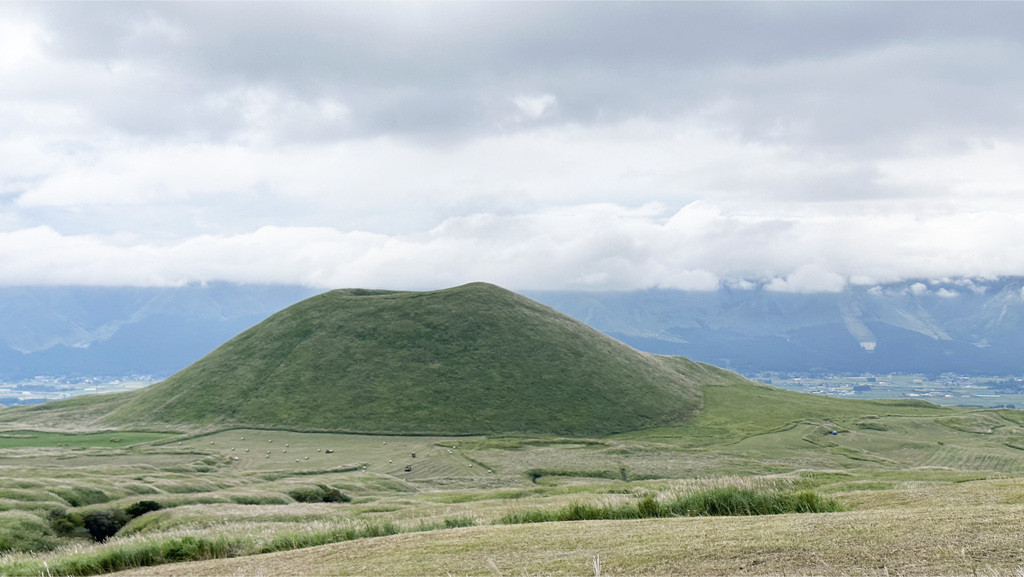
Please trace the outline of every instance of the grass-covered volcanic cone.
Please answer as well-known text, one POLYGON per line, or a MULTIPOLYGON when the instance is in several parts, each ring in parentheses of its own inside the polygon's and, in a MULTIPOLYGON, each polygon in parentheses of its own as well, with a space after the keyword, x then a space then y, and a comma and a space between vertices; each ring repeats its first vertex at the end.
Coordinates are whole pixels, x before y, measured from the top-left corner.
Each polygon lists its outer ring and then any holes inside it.
POLYGON ((446 290, 422 293, 349 290, 328 292, 291 306, 243 333, 165 381, 145 389, 106 419, 108 423, 164 423, 228 425, 363 432, 459 434, 509 432, 597 435, 681 422, 700 409, 699 377, 709 369, 699 365, 639 352, 539 303, 492 285, 476 283, 446 290))

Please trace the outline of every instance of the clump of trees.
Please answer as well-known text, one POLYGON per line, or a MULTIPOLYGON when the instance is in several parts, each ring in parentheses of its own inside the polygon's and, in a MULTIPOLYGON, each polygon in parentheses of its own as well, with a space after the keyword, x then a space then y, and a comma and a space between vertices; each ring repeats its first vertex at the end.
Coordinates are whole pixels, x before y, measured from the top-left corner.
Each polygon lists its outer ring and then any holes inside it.
POLYGON ((125 525, 134 518, 163 507, 155 501, 144 500, 132 504, 124 509, 117 508, 103 509, 84 512, 69 512, 63 509, 52 509, 48 514, 50 525, 55 534, 62 536, 71 536, 84 533, 97 542, 102 542, 113 536, 125 525))

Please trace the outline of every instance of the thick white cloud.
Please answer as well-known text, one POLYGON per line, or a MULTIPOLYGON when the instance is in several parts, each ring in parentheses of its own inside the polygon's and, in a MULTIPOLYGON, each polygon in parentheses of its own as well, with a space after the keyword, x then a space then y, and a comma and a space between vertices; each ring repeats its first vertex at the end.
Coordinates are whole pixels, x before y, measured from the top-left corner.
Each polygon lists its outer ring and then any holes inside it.
POLYGON ((734 4, 730 3, 580 4, 135 4, 0 4, 0 284, 160 284, 217 280, 428 289, 481 279, 520 289, 751 288, 812 293, 907 279, 1024 275, 1024 111, 1017 102, 1024 87, 1024 45, 1014 24, 1024 18, 1024 4, 734 4))
MULTIPOLYGON (((711 291, 723 285, 748 289, 754 281, 769 290, 796 292, 836 292, 847 284, 850 270, 867 269, 878 283, 904 278, 935 278, 959 262, 958 276, 991 277, 1012 274, 1024 266, 1024 249, 983 261, 976 245, 931 242, 922 247, 919 236, 952 226, 972 232, 958 238, 984 237, 997 227, 1000 215, 917 223, 908 218, 876 231, 871 244, 891 248, 862 256, 846 249, 865 235, 857 218, 796 219, 788 221, 734 216, 704 204, 669 215, 658 204, 632 208, 603 204, 549 209, 531 214, 475 214, 451 218, 429 231, 406 234, 345 233, 331 227, 265 226, 251 232, 226 235, 199 235, 183 240, 158 242, 133 235, 63 235, 46 226, 0 233, 0 246, 19 248, 0 252, 0 276, 5 284, 112 284, 157 285, 220 280, 266 283, 299 283, 321 287, 381 286, 399 288, 428 288, 484 280, 520 289, 632 289, 653 287, 711 291)), ((930 292, 921 282, 911 287, 914 292, 930 292)), ((1016 232, 1013 239, 1024 247, 1024 232, 1016 232)))

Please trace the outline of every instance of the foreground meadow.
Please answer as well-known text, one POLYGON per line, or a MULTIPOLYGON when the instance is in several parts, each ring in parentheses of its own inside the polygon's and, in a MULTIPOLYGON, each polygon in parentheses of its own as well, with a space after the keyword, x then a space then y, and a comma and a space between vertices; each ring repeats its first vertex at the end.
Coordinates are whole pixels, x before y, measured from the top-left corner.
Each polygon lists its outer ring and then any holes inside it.
POLYGON ((426 436, 365 435, 243 429, 132 432, 126 430, 45 432, 44 422, 0 432, 0 547, 0 575, 129 573, 158 575, 289 574, 724 574, 919 575, 1016 574, 1024 564, 1024 482, 1024 418, 1020 412, 941 408, 922 403, 846 402, 739 384, 703 389, 704 411, 691 425, 588 438, 534 435, 426 436), (97 525, 110 532, 96 541, 97 525))
POLYGON ((762 516, 589 521, 527 525, 474 527, 392 536, 242 558, 150 567, 129 571, 125 575, 481 575, 995 575, 1019 575, 1024 564, 1024 549, 1020 540, 1024 502, 1017 482, 981 481, 962 485, 910 483, 869 496, 843 495, 857 510, 835 513, 762 516), (985 502, 977 502, 977 495, 989 495, 985 502))

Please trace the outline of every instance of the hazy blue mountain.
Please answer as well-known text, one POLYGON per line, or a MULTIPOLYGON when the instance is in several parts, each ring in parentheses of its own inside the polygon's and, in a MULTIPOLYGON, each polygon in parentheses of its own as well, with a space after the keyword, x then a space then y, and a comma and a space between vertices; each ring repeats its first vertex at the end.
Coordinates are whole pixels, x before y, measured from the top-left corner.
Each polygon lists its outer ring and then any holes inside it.
POLYGON ((140 374, 167 376, 198 359, 241 331, 263 320, 271 314, 320 291, 303 287, 217 283, 170 288, 105 287, 28 287, 0 288, 0 379, 24 379, 35 375, 94 376, 140 374))
POLYGON ((1024 278, 1006 278, 997 280, 921 281, 867 287, 855 286, 839 293, 798 294, 774 292, 759 288, 693 292, 666 290, 596 293, 568 292, 535 292, 528 295, 633 346, 656 353, 680 355, 749 373, 764 371, 803 372, 895 372, 1001 374, 1024 374, 1024 278))
MULTIPOLYGON (((926 281, 849 288, 841 293, 798 294, 774 292, 759 288, 694 292, 667 290, 608 292, 529 291, 525 294, 637 348, 656 353, 680 355, 751 374, 763 371, 798 372, 919 372, 929 374, 948 372, 991 375, 1024 374, 1024 277, 994 280, 926 281)), ((166 377, 192 363, 238 333, 286 307, 321 291, 304 287, 218 284, 172 288, 82 287, 0 287, 0 379, 23 379, 38 375, 81 377, 139 374, 166 377)))

